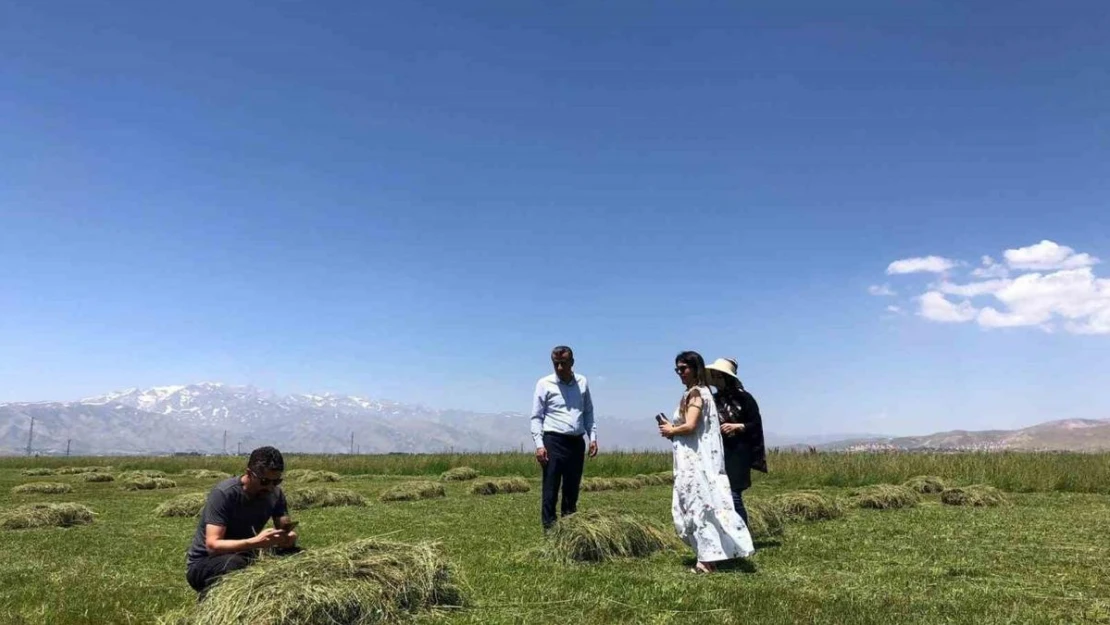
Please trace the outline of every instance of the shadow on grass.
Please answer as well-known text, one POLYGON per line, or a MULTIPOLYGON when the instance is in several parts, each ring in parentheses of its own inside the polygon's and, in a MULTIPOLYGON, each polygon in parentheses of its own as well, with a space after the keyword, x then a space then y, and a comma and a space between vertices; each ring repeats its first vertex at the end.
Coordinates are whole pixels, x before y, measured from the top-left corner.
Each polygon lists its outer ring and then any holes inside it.
MULTIPOLYGON (((717 563, 717 573, 736 574, 753 574, 758 573, 758 569, 750 559, 737 559, 717 563)), ((692 557, 686 557, 682 560, 684 568, 692 568, 696 566, 697 562, 696 558, 692 557)))

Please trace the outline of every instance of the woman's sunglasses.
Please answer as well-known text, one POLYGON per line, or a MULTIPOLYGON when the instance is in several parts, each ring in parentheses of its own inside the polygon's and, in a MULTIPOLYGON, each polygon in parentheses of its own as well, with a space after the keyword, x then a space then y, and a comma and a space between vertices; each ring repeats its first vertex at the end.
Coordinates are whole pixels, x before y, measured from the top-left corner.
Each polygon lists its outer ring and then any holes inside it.
POLYGON ((689 367, 685 365, 680 365, 675 367, 674 371, 679 374, 680 374, 690 369, 689 368, 689 367))

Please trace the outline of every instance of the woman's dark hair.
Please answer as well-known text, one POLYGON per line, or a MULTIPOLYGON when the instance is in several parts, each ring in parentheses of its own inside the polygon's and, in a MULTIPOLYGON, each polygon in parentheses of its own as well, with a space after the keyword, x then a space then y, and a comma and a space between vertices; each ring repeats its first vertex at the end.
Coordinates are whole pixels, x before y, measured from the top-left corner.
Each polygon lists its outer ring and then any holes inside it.
POLYGON ((271 446, 263 446, 252 451, 249 457, 247 465, 248 469, 258 474, 267 470, 278 471, 284 471, 284 461, 281 452, 277 449, 271 446))
POLYGON ((676 364, 683 364, 694 371, 697 385, 702 386, 708 386, 708 377, 703 357, 698 353, 694 351, 684 351, 677 355, 675 359, 676 364))

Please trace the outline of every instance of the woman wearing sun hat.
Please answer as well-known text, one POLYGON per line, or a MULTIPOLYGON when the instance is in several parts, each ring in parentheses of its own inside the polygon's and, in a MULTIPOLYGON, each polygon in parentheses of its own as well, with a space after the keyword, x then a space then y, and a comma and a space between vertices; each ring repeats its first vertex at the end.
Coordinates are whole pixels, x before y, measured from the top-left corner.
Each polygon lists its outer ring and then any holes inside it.
POLYGON ((725 469, 729 479, 733 503, 737 512, 747 524, 748 518, 741 493, 751 486, 751 468, 767 473, 763 427, 758 405, 753 396, 746 391, 737 375, 737 362, 733 359, 721 358, 706 366, 708 381, 716 389, 712 395, 720 417, 725 469))

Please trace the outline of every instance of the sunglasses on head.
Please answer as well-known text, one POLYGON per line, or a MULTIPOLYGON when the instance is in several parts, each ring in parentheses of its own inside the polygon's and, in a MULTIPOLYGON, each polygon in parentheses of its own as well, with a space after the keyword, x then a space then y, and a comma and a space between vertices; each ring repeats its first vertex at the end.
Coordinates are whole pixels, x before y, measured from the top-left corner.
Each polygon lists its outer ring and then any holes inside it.
POLYGON ((248 468, 248 473, 249 473, 256 479, 257 479, 262 486, 280 485, 283 481, 283 478, 267 478, 263 477, 254 471, 249 469, 248 468))

